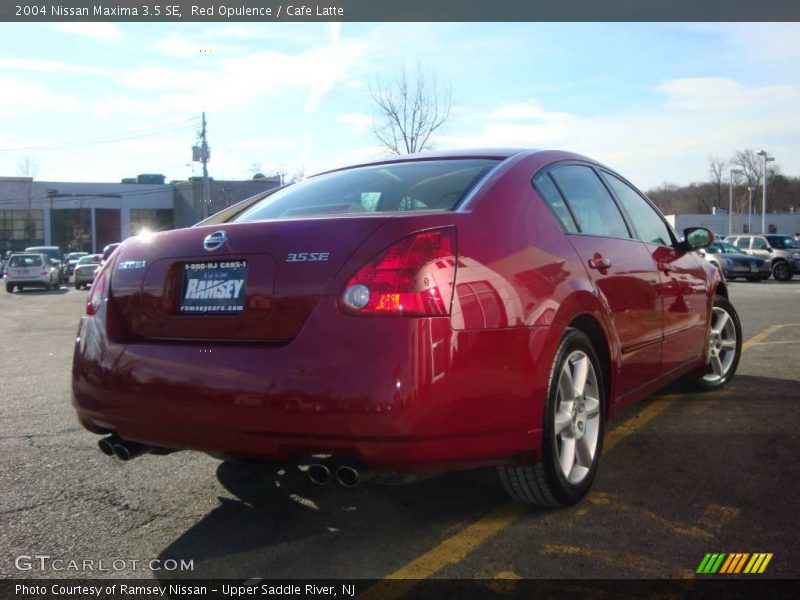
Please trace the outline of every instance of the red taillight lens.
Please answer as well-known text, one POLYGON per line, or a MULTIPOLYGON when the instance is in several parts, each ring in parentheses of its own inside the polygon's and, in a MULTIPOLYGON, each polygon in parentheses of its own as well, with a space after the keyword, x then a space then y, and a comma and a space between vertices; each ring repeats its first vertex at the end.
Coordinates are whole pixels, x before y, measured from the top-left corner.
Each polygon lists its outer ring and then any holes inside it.
POLYGON ((110 282, 110 278, 106 270, 102 270, 96 277, 92 285, 86 307, 86 314, 91 316, 97 313, 103 299, 108 297, 108 290, 110 282))
POLYGON ((49 274, 48 271, 44 270, 43 269, 40 273, 40 276, 45 276, 49 274))
POLYGON ((341 296, 341 304, 349 313, 362 315, 431 316, 449 314, 456 266, 455 231, 453 227, 426 231, 403 238, 382 252, 360 270, 350 279, 341 296))

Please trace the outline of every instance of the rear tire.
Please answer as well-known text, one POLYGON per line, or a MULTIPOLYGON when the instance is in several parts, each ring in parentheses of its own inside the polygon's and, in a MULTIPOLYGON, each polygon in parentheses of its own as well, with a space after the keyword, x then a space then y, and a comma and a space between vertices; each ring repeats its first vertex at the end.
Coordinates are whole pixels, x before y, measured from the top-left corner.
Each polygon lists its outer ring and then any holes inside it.
POLYGON ((13 293, 14 291, 14 285, 10 284, 11 283, 6 283, 5 288, 7 293, 13 293))
POLYGON ((575 329, 568 329, 557 351, 549 379, 547 400, 544 412, 542 454, 539 463, 534 466, 498 466, 499 478, 506 492, 516 501, 547 507, 569 506, 578 502, 588 493, 596 474, 602 450, 606 399, 601 367, 592 343, 584 333, 575 329))
POLYGON ((772 269, 772 274, 775 279, 782 282, 789 281, 792 277, 792 272, 787 262, 781 261, 775 264, 772 269))
POLYGON ((691 375, 693 383, 701 390, 712 390, 721 388, 734 376, 741 356, 742 340, 742 333, 738 314, 730 302, 722 296, 717 295, 714 302, 709 343, 709 363, 691 375))

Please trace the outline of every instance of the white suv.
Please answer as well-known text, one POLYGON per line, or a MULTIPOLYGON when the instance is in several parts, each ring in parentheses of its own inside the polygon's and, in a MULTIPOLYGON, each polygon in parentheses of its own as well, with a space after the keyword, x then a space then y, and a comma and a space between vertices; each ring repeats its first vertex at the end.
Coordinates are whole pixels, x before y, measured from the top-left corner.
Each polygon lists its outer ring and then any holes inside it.
POLYGON ((11 256, 4 269, 4 280, 7 293, 13 293, 15 287, 20 290, 26 287, 42 287, 49 291, 60 286, 60 268, 51 262, 50 258, 46 254, 30 253, 19 253, 11 256))

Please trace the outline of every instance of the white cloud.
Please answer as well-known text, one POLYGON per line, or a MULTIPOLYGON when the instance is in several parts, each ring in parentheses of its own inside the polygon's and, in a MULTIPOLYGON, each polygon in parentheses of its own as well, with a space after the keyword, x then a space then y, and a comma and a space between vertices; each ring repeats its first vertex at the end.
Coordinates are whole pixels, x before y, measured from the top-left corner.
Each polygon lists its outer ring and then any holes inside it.
POLYGON ((104 22, 78 22, 74 23, 54 23, 46 25, 50 29, 56 31, 83 36, 99 41, 106 42, 110 42, 118 40, 123 37, 123 33, 114 23, 104 22))
POLYGON ((179 58, 193 58, 212 57, 224 53, 240 52, 244 50, 244 46, 228 44, 210 43, 206 40, 202 42, 196 42, 179 35, 174 35, 157 40, 154 45, 157 50, 166 55, 179 58))
POLYGON ((111 70, 98 68, 82 65, 78 65, 56 61, 47 61, 35 59, 26 59, 0 58, 0 68, 19 70, 28 72, 47 73, 77 73, 97 75, 101 76, 113 73, 111 70))
POLYGON ((349 113, 337 115, 334 119, 338 122, 352 125, 358 129, 366 129, 371 127, 373 119, 369 115, 362 113, 349 113))
POLYGON ((800 85, 764 86, 748 86, 736 81, 720 78, 683 78, 663 82, 657 89, 664 97, 660 104, 607 115, 582 116, 549 111, 536 103, 499 106, 481 118, 477 112, 467 118, 468 111, 458 111, 458 121, 448 124, 451 130, 457 127, 470 134, 441 134, 435 140, 437 148, 454 148, 506 146, 569 150, 590 156, 618 169, 642 187, 652 187, 666 180, 684 183, 707 179, 707 155, 729 156, 737 149, 765 147, 777 157, 779 163, 797 164, 800 160, 800 151, 794 141, 800 136, 800 120, 795 116, 800 102, 800 85))
POLYGON ((12 78, 0 77, 0 87, 3 91, 0 95, 0 117, 8 117, 28 114, 38 111, 73 111, 79 109, 79 101, 74 97, 69 95, 56 93, 38 84, 12 78))

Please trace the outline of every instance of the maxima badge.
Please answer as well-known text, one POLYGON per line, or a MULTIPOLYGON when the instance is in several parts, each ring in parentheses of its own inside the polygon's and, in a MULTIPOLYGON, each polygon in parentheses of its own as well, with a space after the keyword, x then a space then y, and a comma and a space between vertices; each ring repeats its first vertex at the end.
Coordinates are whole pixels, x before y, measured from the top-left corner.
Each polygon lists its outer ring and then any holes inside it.
POLYGON ((220 230, 210 234, 204 238, 203 246, 206 251, 213 251, 217 249, 223 245, 227 240, 227 235, 224 230, 220 230))

